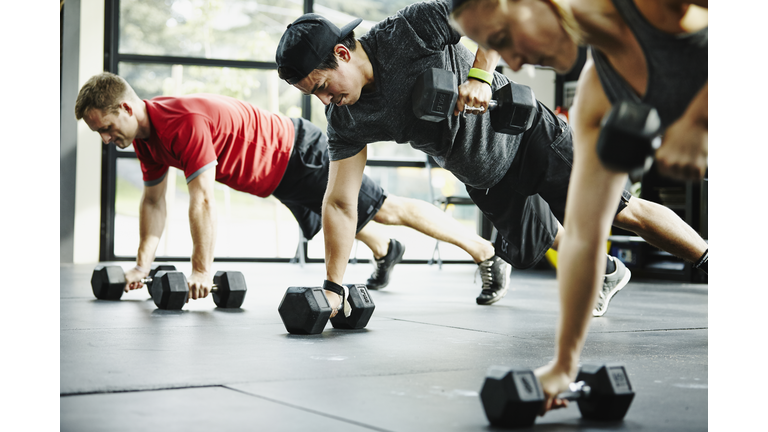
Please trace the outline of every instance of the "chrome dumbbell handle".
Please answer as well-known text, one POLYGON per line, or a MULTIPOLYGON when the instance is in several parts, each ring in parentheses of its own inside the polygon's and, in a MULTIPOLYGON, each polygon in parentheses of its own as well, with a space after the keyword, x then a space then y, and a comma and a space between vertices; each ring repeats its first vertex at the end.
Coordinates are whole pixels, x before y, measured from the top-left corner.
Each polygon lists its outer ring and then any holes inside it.
MULTIPOLYGON (((482 113, 486 110, 482 107, 474 107, 466 105, 465 105, 464 109, 463 114, 466 117, 467 112, 474 113, 482 113)), ((498 106, 498 102, 495 100, 490 100, 488 104, 488 110, 490 110, 498 106)))
POLYGON ((583 381, 572 383, 569 384, 569 391, 560 393, 556 397, 557 399, 576 400, 589 397, 592 388, 583 381))

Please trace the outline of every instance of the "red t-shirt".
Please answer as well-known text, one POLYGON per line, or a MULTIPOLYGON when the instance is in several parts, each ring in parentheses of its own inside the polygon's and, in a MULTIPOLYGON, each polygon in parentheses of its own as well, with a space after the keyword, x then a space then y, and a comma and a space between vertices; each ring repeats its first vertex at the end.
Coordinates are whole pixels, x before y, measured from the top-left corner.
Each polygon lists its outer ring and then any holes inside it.
POLYGON ((279 184, 285 171, 292 151, 295 132, 293 123, 289 118, 262 110, 250 104, 225 96, 201 94, 179 97, 158 97, 145 101, 151 125, 151 136, 145 140, 134 139, 133 146, 141 165, 145 184, 150 185, 162 179, 171 165, 183 171, 188 183, 201 173, 210 168, 216 168, 216 180, 236 190, 262 197, 268 197, 279 184))

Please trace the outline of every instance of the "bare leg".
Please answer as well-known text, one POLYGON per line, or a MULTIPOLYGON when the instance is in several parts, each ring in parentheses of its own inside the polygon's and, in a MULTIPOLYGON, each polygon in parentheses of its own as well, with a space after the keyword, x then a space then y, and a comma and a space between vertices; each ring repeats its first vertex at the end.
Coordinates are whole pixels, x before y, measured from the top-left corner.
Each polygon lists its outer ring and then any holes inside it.
POLYGON ((355 238, 365 244, 372 251, 374 258, 379 259, 387 253, 389 245, 389 238, 384 234, 382 232, 381 228, 375 224, 369 223, 358 232, 355 238))
POLYGON ((638 198, 634 198, 629 201, 629 205, 617 215, 613 225, 636 233, 650 244, 673 255, 691 262, 696 262, 704 253, 708 247, 707 243, 686 223, 673 211, 662 205, 638 198))
MULTIPOLYGON (((425 201, 389 195, 374 218, 376 222, 387 225, 399 225, 406 226, 441 241, 456 245, 466 251, 473 259, 477 263, 484 261, 494 256, 494 247, 490 242, 477 235, 433 205, 425 201)), ((380 258, 386 251, 377 255, 377 250, 370 246, 376 258, 380 258)), ((359 238, 367 244, 366 239, 359 238)))

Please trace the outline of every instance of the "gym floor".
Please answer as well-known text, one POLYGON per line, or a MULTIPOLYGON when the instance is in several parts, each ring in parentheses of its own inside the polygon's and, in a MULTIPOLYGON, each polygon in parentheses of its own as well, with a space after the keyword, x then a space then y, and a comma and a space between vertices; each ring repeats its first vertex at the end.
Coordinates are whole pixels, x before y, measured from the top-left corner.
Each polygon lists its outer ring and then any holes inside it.
MULTIPOLYGON (((288 286, 318 286, 326 274, 321 264, 215 263, 215 270, 237 270, 244 273, 249 290, 242 308, 232 311, 217 309, 211 297, 189 302, 182 311, 159 311, 144 289, 125 294, 120 301, 95 300, 89 284, 94 265, 60 265, 60 431, 233 430, 287 431, 491 431, 478 395, 489 365, 535 368, 552 359, 558 310, 557 285, 554 270, 513 270, 508 295, 492 307, 474 304, 481 283, 472 264, 431 265, 398 264, 387 289, 370 292, 377 307, 366 329, 354 331, 335 330, 329 324, 321 335, 299 336, 287 334, 276 310, 288 286)), ((699 431, 708 429, 708 285, 634 279, 613 300, 605 317, 593 319, 581 363, 621 363, 626 366, 636 397, 622 422, 600 423, 581 420, 576 403, 538 418, 532 429, 540 431, 572 430, 699 431)), ((373 267, 369 264, 355 264, 349 266, 347 281, 365 282, 373 267)), ((189 275, 188 262, 176 266, 189 275)), ((116 263, 128 269, 132 263, 116 263)))

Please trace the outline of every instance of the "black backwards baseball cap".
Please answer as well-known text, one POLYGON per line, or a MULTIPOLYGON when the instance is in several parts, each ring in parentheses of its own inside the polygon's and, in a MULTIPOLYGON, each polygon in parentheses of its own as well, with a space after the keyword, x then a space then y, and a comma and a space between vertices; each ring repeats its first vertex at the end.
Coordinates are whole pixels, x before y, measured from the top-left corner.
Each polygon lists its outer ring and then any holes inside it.
POLYGON ((308 75, 332 52, 334 47, 343 39, 349 35, 362 21, 359 17, 340 29, 328 20, 317 14, 309 13, 303 15, 292 23, 288 25, 278 45, 276 55, 276 61, 280 77, 292 85, 300 81, 308 75))
POLYGON ((456 10, 458 7, 464 3, 465 3, 469 0, 453 0, 452 5, 452 11, 456 10))

